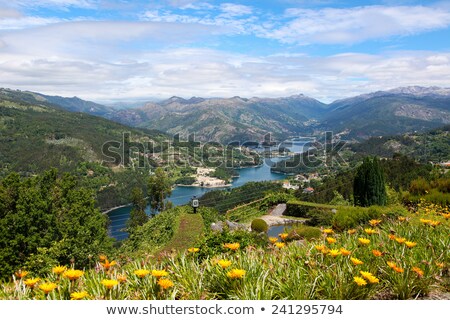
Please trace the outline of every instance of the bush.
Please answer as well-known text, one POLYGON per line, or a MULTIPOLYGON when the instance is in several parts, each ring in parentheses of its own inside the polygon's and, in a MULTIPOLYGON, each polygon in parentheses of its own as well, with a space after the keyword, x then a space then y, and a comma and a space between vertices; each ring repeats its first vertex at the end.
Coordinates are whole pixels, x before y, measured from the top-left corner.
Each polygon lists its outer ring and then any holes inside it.
POLYGON ((268 225, 265 220, 257 218, 252 221, 251 226, 252 231, 255 231, 259 233, 268 231, 268 225))
POLYGON ((285 203, 292 199, 294 197, 288 193, 284 192, 279 192, 277 193, 273 193, 268 195, 261 203, 259 208, 262 210, 266 210, 273 206, 281 203, 285 203))
POLYGON ((322 209, 318 208, 314 208, 310 210, 309 211, 306 216, 308 219, 305 223, 310 226, 327 226, 332 224, 332 220, 334 216, 334 213, 330 210, 322 209))
POLYGON ((308 216, 309 211, 313 209, 320 209, 332 211, 331 210, 337 207, 335 206, 334 206, 323 204, 312 203, 308 202, 291 200, 287 202, 286 216, 300 217, 307 218, 308 216))
POLYGON ((423 178, 420 178, 413 180, 410 185, 409 190, 410 193, 415 196, 420 195, 425 195, 430 190, 430 186, 428 182, 423 178))
POLYGON ((302 226, 293 229, 289 231, 288 240, 298 240, 303 239, 307 240, 318 239, 321 237, 321 230, 317 228, 309 226, 302 226))

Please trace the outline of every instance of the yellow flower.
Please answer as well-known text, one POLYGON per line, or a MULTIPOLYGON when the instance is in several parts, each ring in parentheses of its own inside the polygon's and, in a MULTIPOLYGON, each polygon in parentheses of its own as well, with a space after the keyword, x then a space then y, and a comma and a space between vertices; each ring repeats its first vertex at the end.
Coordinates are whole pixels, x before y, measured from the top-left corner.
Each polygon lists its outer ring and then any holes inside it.
POLYGON ((24 281, 24 284, 29 287, 31 288, 35 288, 33 287, 42 279, 38 278, 30 278, 32 279, 28 279, 24 281))
POLYGON ((105 261, 107 258, 107 256, 102 254, 100 255, 99 256, 99 260, 101 261, 105 261))
POLYGON ((329 254, 330 256, 335 257, 339 256, 341 253, 339 250, 335 249, 331 250, 330 249, 329 254))
POLYGON ((276 248, 281 249, 284 247, 285 247, 285 243, 279 242, 277 242, 274 244, 276 248))
POLYGON ((368 245, 370 242, 370 240, 366 238, 358 238, 359 243, 363 245, 368 245))
POLYGON ((445 219, 449 219, 450 217, 450 213, 446 213, 448 214, 444 213, 442 214, 445 219))
POLYGON ((431 222, 431 220, 427 219, 425 219, 421 218, 420 221, 421 222, 424 224, 430 224, 431 222))
POLYGON ((46 294, 50 293, 52 291, 57 288, 57 285, 55 283, 49 282, 48 283, 44 283, 39 286, 40 289, 46 294))
POLYGON ((225 269, 229 267, 232 263, 231 261, 222 259, 223 260, 219 260, 218 263, 223 269, 225 269))
POLYGON ((71 300, 81 300, 87 297, 88 297, 88 293, 86 291, 82 291, 80 292, 75 292, 71 293, 71 300))
POLYGON ((135 270, 134 273, 137 276, 141 278, 143 278, 149 274, 150 272, 149 270, 141 269, 137 269, 139 270, 135 270))
POLYGON ((367 228, 363 230, 369 235, 375 234, 379 232, 375 230, 370 228, 367 228))
POLYGON ((324 254, 328 253, 329 250, 328 249, 325 245, 316 245, 315 248, 319 251, 320 251, 324 254))
POLYGON ((195 247, 190 247, 192 248, 188 248, 188 252, 191 253, 195 253, 199 252, 200 249, 195 247))
POLYGON ((357 230, 355 229, 350 229, 346 231, 348 232, 347 233, 350 235, 355 234, 357 230))
POLYGON ((169 288, 174 286, 174 284, 171 280, 164 278, 160 278, 162 279, 159 279, 157 283, 161 288, 165 290, 169 288))
POLYGON ((164 270, 152 270, 151 272, 152 276, 156 277, 157 278, 165 277, 168 276, 168 272, 164 270))
POLYGON ((402 244, 407 240, 404 238, 400 237, 396 237, 395 240, 397 242, 400 244, 402 244))
POLYGON ((406 221, 406 217, 400 216, 396 219, 398 219, 398 221, 402 222, 406 221))
POLYGON ((235 251, 239 249, 240 248, 240 244, 238 243, 228 243, 224 244, 224 247, 229 249, 233 251, 235 251))
POLYGON ((27 276, 28 274, 28 272, 24 270, 20 270, 16 272, 15 271, 15 276, 20 279, 21 279, 27 276))
POLYGON ((64 277, 70 279, 71 281, 76 280, 82 276, 83 276, 84 272, 80 270, 70 269, 66 271, 63 274, 64 277))
POLYGON ((369 221, 369 224, 374 227, 381 223, 381 220, 379 220, 373 219, 369 221))
POLYGON ((443 264, 445 263, 435 262, 436 266, 441 269, 444 268, 445 265, 443 264))
POLYGON ((105 261, 104 263, 100 262, 100 263, 105 270, 108 270, 115 265, 116 265, 116 261, 111 261, 110 263, 108 259, 103 260, 105 261))
POLYGON ((125 283, 127 280, 127 276, 124 274, 118 274, 117 276, 117 280, 121 283, 125 283))
POLYGON ((60 275, 67 270, 66 266, 56 266, 52 268, 52 272, 57 275, 60 275))
POLYGON ((323 229, 323 232, 326 234, 332 234, 334 231, 330 228, 325 228, 327 229, 323 229))
POLYGON ((379 283, 379 279, 372 274, 373 273, 362 271, 360 271, 360 273, 363 277, 363 278, 367 280, 372 284, 379 283))
POLYGON ((360 272, 364 279, 365 279, 371 283, 376 283, 380 282, 380 279, 379 279, 369 272, 365 271, 360 271, 360 272))
POLYGON ((348 250, 344 248, 342 248, 341 247, 340 252, 343 256, 347 256, 351 254, 351 251, 348 250))
POLYGON ((405 240, 405 244, 408 248, 412 248, 416 246, 417 244, 416 242, 406 241, 405 240))
POLYGON ((278 241, 278 238, 274 237, 269 237, 268 239, 270 243, 274 244, 275 243, 278 241))
POLYGON ((424 271, 418 267, 413 267, 412 270, 414 272, 420 277, 423 277, 424 273, 424 271))
POLYGON ((362 265, 363 263, 364 262, 356 258, 351 257, 353 258, 350 258, 350 259, 354 265, 362 265))
POLYGON ((333 244, 336 243, 337 240, 335 238, 331 237, 327 237, 326 240, 329 244, 333 244))
POLYGON ((246 271, 242 269, 232 269, 231 271, 227 273, 227 276, 232 279, 238 279, 243 278, 246 273, 246 271))
POLYGON ((287 239, 288 235, 288 233, 280 233, 279 236, 283 241, 287 239))
POLYGON ((359 286, 363 286, 367 285, 367 283, 363 278, 356 276, 354 278, 354 282, 359 286))
POLYGON ((381 257, 383 254, 381 251, 374 249, 373 248, 372 252, 375 257, 381 257))
POLYGON ((120 283, 116 280, 112 279, 105 279, 101 281, 101 284, 105 286, 107 289, 111 289, 115 286, 119 284, 120 283))
POLYGON ((389 236, 388 236, 390 240, 395 240, 396 238, 397 237, 393 234, 389 234, 389 236))

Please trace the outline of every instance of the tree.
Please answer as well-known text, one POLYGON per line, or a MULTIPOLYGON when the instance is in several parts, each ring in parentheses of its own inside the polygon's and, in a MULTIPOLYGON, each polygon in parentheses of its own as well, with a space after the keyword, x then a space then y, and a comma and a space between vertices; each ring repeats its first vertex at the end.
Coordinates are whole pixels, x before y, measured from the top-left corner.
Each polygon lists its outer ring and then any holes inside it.
POLYGON ((51 170, 30 178, 20 178, 19 174, 13 173, 3 179, 0 184, 0 279, 8 279, 13 272, 25 265, 34 265, 37 269, 28 271, 39 273, 39 256, 44 252, 48 253, 48 258, 62 265, 68 265, 72 260, 78 268, 89 267, 90 258, 101 253, 105 253, 112 249, 112 241, 107 232, 107 217, 97 209, 93 191, 79 186, 75 177, 67 174, 59 178, 57 170, 51 170))
POLYGON ((146 213, 145 214, 145 209, 147 204, 142 189, 136 187, 132 189, 131 196, 131 200, 133 207, 130 213, 130 217, 127 223, 127 228, 128 232, 132 233, 137 227, 142 225, 148 221, 148 217, 146 213))
POLYGON ((160 211, 165 211, 166 207, 165 199, 172 194, 172 187, 170 182, 165 171, 161 168, 157 168, 154 173, 154 174, 150 176, 148 183, 148 191, 147 189, 148 195, 149 203, 153 213, 160 211))
POLYGON ((367 207, 373 205, 385 205, 387 199, 384 174, 379 162, 377 158, 366 157, 361 165, 357 170, 353 185, 354 200, 356 205, 367 207))

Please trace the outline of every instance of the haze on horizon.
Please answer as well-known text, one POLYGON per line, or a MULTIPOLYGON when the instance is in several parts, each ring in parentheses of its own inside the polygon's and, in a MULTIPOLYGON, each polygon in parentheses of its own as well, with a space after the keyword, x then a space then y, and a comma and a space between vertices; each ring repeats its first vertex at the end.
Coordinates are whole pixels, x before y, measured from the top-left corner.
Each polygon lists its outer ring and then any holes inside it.
POLYGON ((285 0, 242 1, 187 0, 131 1, 107 0, 60 0, 10 1, 0 0, 0 87, 36 91, 51 95, 74 96, 100 102, 134 101, 152 99, 164 99, 175 95, 187 98, 192 96, 211 97, 283 97, 302 93, 323 102, 327 102, 359 94, 411 85, 450 87, 450 1, 387 0, 383 1, 285 0))

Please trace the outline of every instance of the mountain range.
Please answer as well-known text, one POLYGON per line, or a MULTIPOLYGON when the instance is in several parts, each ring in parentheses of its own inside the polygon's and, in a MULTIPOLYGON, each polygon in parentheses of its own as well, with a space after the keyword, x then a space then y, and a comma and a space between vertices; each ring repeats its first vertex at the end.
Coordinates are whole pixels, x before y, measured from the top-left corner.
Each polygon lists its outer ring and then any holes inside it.
POLYGON ((208 98, 194 97, 187 99, 175 96, 160 102, 148 102, 139 107, 119 108, 83 100, 76 97, 70 98, 51 96, 33 92, 1 89, 10 94, 21 95, 25 102, 52 105, 73 112, 82 112, 106 118, 129 126, 157 130, 172 134, 188 135, 194 133, 198 141, 217 141, 221 142, 242 141, 260 141, 265 134, 269 132, 277 139, 284 139, 292 136, 318 134, 323 131, 332 131, 345 139, 364 139, 374 136, 401 134, 407 132, 429 130, 450 123, 450 88, 412 86, 370 93, 339 100, 326 104, 301 94, 282 98, 244 98, 240 97, 224 98, 208 98))

